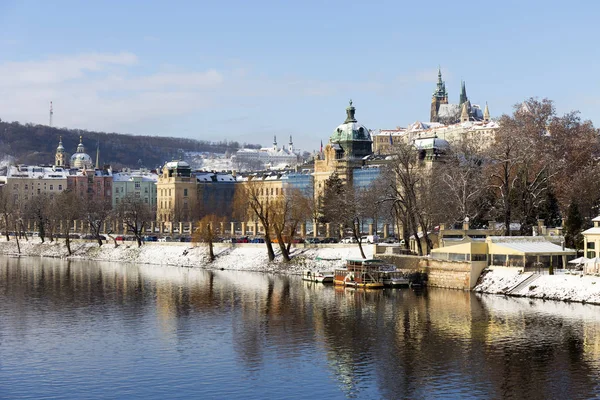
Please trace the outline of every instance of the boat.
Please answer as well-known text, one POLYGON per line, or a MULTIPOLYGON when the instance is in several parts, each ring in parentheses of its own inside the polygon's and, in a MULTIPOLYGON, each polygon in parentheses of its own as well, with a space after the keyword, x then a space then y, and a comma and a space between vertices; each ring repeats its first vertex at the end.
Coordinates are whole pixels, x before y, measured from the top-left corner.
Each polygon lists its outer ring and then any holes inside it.
POLYGON ((384 288, 383 279, 379 276, 378 265, 374 265, 370 262, 374 260, 348 259, 346 263, 346 268, 335 270, 334 284, 350 287, 363 288, 384 288))
POLYGON ((307 270, 303 272, 302 279, 306 281, 324 283, 332 283, 334 280, 334 273, 329 271, 325 272, 326 271, 313 271, 307 270))
POLYGON ((405 278, 403 273, 397 269, 394 265, 388 264, 379 259, 348 259, 346 263, 346 268, 335 270, 334 284, 353 287, 370 288, 395 287, 409 287, 409 280, 405 278))

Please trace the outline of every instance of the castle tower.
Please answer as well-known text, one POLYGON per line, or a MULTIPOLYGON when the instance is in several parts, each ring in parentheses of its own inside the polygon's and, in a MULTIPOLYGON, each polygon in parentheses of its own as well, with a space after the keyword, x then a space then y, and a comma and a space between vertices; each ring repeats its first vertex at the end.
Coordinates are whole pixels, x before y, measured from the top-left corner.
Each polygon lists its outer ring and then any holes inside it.
POLYGON ((277 151, 277 143, 276 136, 274 136, 273 147, 273 151, 277 151))
POLYGON ((468 102, 464 102, 461 107, 462 109, 460 119, 461 122, 464 122, 469 121, 469 117, 468 102))
POLYGON ((438 68, 438 78, 436 90, 434 92, 432 97, 430 117, 430 122, 439 122, 438 112, 441 104, 448 104, 448 95, 445 87, 445 83, 442 79, 441 68, 438 68))
POLYGON ((64 167, 66 167, 66 163, 67 155, 65 151, 65 149, 62 142, 62 138, 63 137, 59 136, 59 142, 55 155, 55 166, 64 167))
POLYGON ((486 101, 485 110, 484 108, 483 118, 484 122, 489 122, 490 120, 490 115, 488 105, 486 101))
POLYGON ((289 145, 288 147, 288 151, 291 153, 293 153, 293 145, 292 136, 290 135, 289 145))

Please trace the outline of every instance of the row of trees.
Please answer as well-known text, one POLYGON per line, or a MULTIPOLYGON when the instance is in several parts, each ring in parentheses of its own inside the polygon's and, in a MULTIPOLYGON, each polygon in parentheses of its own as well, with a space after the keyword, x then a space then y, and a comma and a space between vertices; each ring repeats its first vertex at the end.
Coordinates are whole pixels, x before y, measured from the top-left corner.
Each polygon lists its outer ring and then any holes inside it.
POLYGON ((134 235, 139 247, 142 243, 142 239, 147 223, 153 219, 154 213, 150 206, 144 203, 142 199, 132 196, 124 197, 114 210, 109 202, 92 198, 82 197, 72 190, 66 190, 55 196, 44 194, 36 195, 25 201, 12 198, 7 191, 0 190, 0 216, 4 235, 9 241, 13 233, 20 252, 19 238, 27 239, 25 221, 33 220, 42 243, 47 240, 51 242, 59 237, 63 237, 69 254, 72 254, 71 243, 71 230, 75 221, 84 221, 88 224, 90 232, 97 241, 99 246, 103 244, 100 234, 105 223, 114 219, 122 222, 128 231, 134 235))
POLYGON ((598 131, 590 121, 582 121, 577 111, 557 116, 553 101, 531 99, 515 106, 513 115, 503 115, 498 121, 499 127, 491 144, 482 137, 472 136, 455 145, 427 167, 418 157, 418 150, 410 144, 399 144, 395 146, 393 158, 385 170, 387 185, 385 202, 391 202, 397 219, 403 224, 405 236, 421 234, 426 248, 421 248, 421 241, 416 242, 419 254, 427 254, 433 245, 427 234, 436 226, 443 223, 453 225, 468 218, 472 227, 483 227, 489 219, 503 222, 503 235, 511 235, 511 223, 517 222, 521 235, 530 235, 538 219, 544 219, 549 226, 558 226, 564 216, 567 246, 581 248, 581 231, 598 212, 600 201, 600 172, 598 131))

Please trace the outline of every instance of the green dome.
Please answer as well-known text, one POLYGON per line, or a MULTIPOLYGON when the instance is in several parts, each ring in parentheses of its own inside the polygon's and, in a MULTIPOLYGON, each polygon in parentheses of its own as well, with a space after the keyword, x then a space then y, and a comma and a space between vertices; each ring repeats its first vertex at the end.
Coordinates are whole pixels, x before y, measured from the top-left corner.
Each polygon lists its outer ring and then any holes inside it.
POLYGON ((352 105, 351 99, 350 101, 349 107, 346 108, 347 116, 346 120, 334 130, 330 138, 331 143, 347 142, 352 141, 372 141, 369 131, 364 125, 358 123, 355 118, 355 109, 352 105))

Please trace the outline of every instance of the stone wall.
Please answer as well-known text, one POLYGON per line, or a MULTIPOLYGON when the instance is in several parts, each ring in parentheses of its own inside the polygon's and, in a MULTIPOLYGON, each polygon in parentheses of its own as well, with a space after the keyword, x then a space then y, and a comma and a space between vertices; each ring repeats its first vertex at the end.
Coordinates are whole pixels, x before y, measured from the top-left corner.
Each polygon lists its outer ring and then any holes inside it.
POLYGON ((458 262, 432 259, 427 257, 423 257, 406 255, 392 255, 386 254, 382 255, 378 254, 376 257, 384 260, 394 265, 398 268, 408 273, 417 271, 428 273, 428 286, 468 290, 472 289, 475 285, 480 274, 484 267, 485 262, 476 263, 464 262, 458 262))

